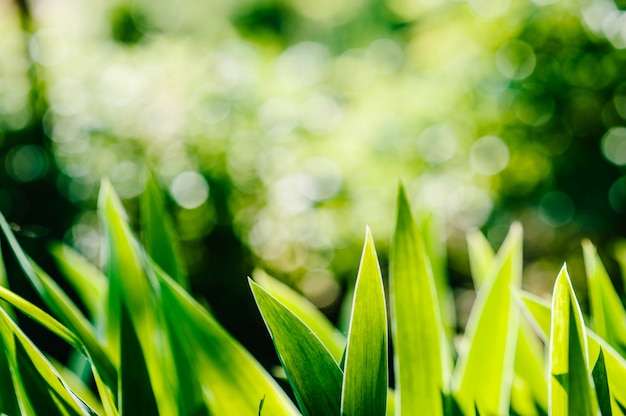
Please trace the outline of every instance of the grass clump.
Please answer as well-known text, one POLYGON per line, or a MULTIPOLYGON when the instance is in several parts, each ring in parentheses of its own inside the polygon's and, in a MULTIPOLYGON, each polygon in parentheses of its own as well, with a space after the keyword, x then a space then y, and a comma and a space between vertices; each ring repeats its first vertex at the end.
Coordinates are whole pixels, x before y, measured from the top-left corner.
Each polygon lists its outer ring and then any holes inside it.
POLYGON ((0 289, 0 412, 11 414, 69 414, 258 415, 458 415, 623 414, 626 401, 626 370, 624 332, 626 312, 591 242, 582 242, 590 295, 591 318, 585 322, 565 265, 557 276, 551 304, 521 289, 523 230, 516 222, 496 253, 479 232, 468 235, 470 265, 477 296, 460 342, 453 344, 442 309, 442 277, 428 248, 437 243, 416 224, 404 188, 398 191, 396 222, 390 251, 389 288, 385 289, 371 233, 368 228, 353 296, 347 336, 341 333, 301 295, 267 275, 248 281, 294 395, 296 403, 262 367, 187 290, 188 283, 157 186, 148 185, 139 205, 145 219, 141 225, 144 245, 139 242, 111 185, 104 181, 100 191, 99 212, 104 243, 105 270, 100 271, 66 246, 55 245, 51 251, 78 295, 87 314, 22 250, 3 216, 0 225, 10 250, 50 314, 8 289, 3 272, 0 289), (30 340, 16 320, 16 310, 25 314, 72 347, 89 371, 85 373, 55 362, 30 340))

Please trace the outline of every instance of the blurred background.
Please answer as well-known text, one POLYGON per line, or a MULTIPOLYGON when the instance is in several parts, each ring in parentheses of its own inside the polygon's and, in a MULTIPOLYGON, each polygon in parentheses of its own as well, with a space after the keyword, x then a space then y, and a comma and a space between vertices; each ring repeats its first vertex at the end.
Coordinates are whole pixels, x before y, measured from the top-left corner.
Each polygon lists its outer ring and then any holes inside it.
POLYGON ((292 285, 337 320, 343 296, 355 279, 366 224, 371 226, 384 270, 399 180, 405 184, 414 207, 445 240, 449 275, 460 307, 459 322, 463 325, 463 307, 472 297, 464 233, 480 228, 496 248, 501 243, 511 222, 518 219, 525 228, 525 288, 548 297, 555 277, 564 260, 585 303, 581 238, 593 239, 621 291, 616 255, 626 231, 626 3, 622 0, 319 0, 157 0, 0 0, 0 211, 17 226, 25 248, 47 266, 46 244, 51 238, 69 243, 94 262, 99 263, 99 231, 95 209, 100 179, 108 175, 137 225, 137 198, 144 189, 147 165, 165 190, 195 294, 207 300, 220 321, 248 347, 271 355, 272 347, 251 300, 245 277, 262 270, 292 285))

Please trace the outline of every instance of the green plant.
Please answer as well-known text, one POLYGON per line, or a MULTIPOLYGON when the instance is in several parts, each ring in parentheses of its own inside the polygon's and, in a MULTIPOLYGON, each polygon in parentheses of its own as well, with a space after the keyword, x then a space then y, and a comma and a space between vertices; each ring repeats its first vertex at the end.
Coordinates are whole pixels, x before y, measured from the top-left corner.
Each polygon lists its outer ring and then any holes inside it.
POLYGON ((152 182, 141 200, 143 247, 132 233, 126 215, 111 185, 105 181, 101 187, 99 203, 106 263, 104 274, 66 246, 54 245, 51 250, 90 316, 85 316, 77 304, 20 248, 7 221, 0 215, 0 228, 25 275, 52 315, 7 289, 7 275, 0 272, 0 376, 0 412, 8 414, 182 414, 344 415, 563 414, 623 414, 626 409, 626 371, 624 329, 626 313, 590 241, 583 243, 591 303, 590 329, 585 324, 565 266, 558 275, 551 305, 522 290, 522 228, 514 223, 502 246, 496 254, 480 232, 468 235, 470 265, 477 293, 466 330, 458 343, 453 343, 443 323, 432 260, 427 249, 431 244, 415 223, 404 189, 399 190, 395 231, 391 245, 388 305, 371 232, 367 231, 353 298, 347 338, 301 295, 267 275, 250 280, 251 290, 266 323, 300 410, 259 363, 221 327, 214 317, 185 291, 187 282, 163 207, 159 188, 152 182), (78 358, 73 368, 54 362, 29 339, 17 321, 21 312, 73 347, 78 358), (388 386, 388 329, 391 333, 394 372, 393 389, 388 386), (537 332, 549 350, 545 356, 537 332), (87 387, 93 377, 94 392, 87 387))

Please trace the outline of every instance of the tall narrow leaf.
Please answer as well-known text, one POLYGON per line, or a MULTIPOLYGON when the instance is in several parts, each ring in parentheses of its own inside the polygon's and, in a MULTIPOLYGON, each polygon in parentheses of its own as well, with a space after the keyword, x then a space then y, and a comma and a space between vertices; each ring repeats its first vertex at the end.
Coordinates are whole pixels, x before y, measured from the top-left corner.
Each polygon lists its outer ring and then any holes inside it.
MULTIPOLYGON (((536 406, 547 412, 547 404, 548 400, 543 347, 529 325, 524 322, 520 322, 518 337, 515 349, 514 380, 511 395, 511 407, 520 414, 536 414, 536 406)), ((498 267, 495 253, 485 236, 479 231, 475 231, 468 234, 467 239, 471 273, 475 288, 479 289, 489 275, 491 267, 498 267)))
POLYGON ((395 230, 390 251, 390 290, 391 330, 394 348, 394 361, 396 396, 396 414, 422 414, 437 415, 443 412, 442 394, 447 391, 448 377, 446 363, 450 361, 444 337, 444 333, 433 274, 422 237, 414 221, 404 189, 400 186, 397 202, 397 216, 395 230))
POLYGON ((91 316, 95 319, 101 318, 105 304, 108 284, 106 278, 98 268, 77 252, 71 248, 61 243, 55 243, 50 246, 50 251, 57 263, 64 276, 76 291, 81 299, 84 303, 91 316))
POLYGON ((598 415, 598 405, 588 365, 588 352, 586 335, 581 312, 566 270, 564 265, 556 279, 553 296, 549 352, 550 356, 550 379, 549 383, 550 395, 549 411, 551 415, 568 415, 574 412, 585 415, 598 415))
POLYGON ((61 376, 43 354, 22 331, 19 327, 4 310, 0 308, 0 333, 2 337, 11 370, 13 385, 16 389, 16 397, 22 411, 28 414, 73 415, 96 414, 80 399, 76 393, 71 390, 61 376))
MULTIPOLYGON (((599 356, 599 351, 603 350, 606 371, 610 388, 610 394, 614 399, 611 403, 614 414, 621 414, 619 403, 626 403, 626 360, 612 347, 604 340, 588 328, 586 329, 589 352, 588 357, 595 357, 599 356)), ((551 327, 551 305, 547 302, 527 292, 522 292, 520 297, 523 304, 524 308, 541 338, 548 341, 551 327)))
POLYGON ((454 295, 450 286, 447 270, 446 235, 445 224, 441 214, 428 209, 423 209, 417 211, 416 222, 424 244, 424 248, 432 270, 441 317, 441 321, 449 341, 453 338, 456 333, 456 315, 454 295))
POLYGON ((468 233, 467 237, 468 252, 471 274, 475 287, 479 288, 486 279, 495 258, 495 253, 485 236, 479 231, 478 230, 468 233))
POLYGON ((251 286, 255 299, 270 333, 284 369, 291 384, 302 411, 307 415, 321 415, 334 416, 339 415, 341 407, 342 372, 330 353, 309 327, 290 310, 279 301, 254 282, 250 281, 251 286))
POLYGON ((142 239, 147 252, 162 269, 185 289, 189 287, 188 277, 184 265, 178 242, 170 216, 166 210, 164 197, 154 175, 150 174, 148 178, 144 192, 140 195, 140 212, 142 239))
MULTIPOLYGON (((7 349, 4 344, 3 337, 0 335, 0 387, 0 412, 3 412, 7 414, 17 414, 18 408, 17 398, 15 394, 15 390, 11 376, 8 358, 2 351, 6 351, 7 349)), ((7 288, 8 290, 8 281, 5 267, 1 252, 0 250, 0 287, 7 288)), ((3 301, 0 301, 0 308, 4 309, 11 317, 15 317, 13 315, 11 306, 3 301)))
POLYGON ((593 328, 596 333, 607 341, 612 346, 623 355, 626 354, 626 312, 612 283, 592 243, 588 239, 582 242, 588 283, 588 288, 593 328))
POLYGON ((146 271, 142 252, 127 223, 125 213, 109 182, 103 180, 99 201, 99 213, 105 238, 107 272, 110 282, 109 299, 109 309, 110 319, 108 335, 111 342, 119 343, 119 354, 122 369, 121 373, 122 411, 126 408, 132 409, 143 404, 138 401, 147 398, 154 397, 160 414, 175 414, 177 407, 175 395, 175 382, 172 382, 173 366, 167 350, 168 343, 164 340, 162 309, 158 307, 155 292, 157 282, 151 281, 146 271), (124 367, 124 362, 134 364, 129 367, 124 367))
POLYGON ((94 328, 70 298, 62 290, 57 283, 29 258, 19 245, 10 227, 4 218, 0 213, 0 226, 26 277, 47 306, 63 323, 81 339, 93 359, 95 364, 108 386, 116 386, 116 372, 114 359, 100 343, 96 336, 94 328))
POLYGON ((453 378, 453 393, 461 409, 467 414, 474 414, 476 407, 481 414, 507 414, 509 407, 511 385, 513 380, 515 349, 519 327, 519 311, 512 298, 510 287, 520 287, 522 274, 522 230, 520 224, 514 223, 496 258, 497 267, 492 267, 489 274, 480 288, 473 308, 469 316, 464 343, 461 349, 453 378))
POLYGON ((381 274, 375 250, 372 235, 367 228, 364 247, 356 283, 346 350, 341 408, 341 414, 348 415, 365 415, 379 416, 385 414, 387 398, 388 374, 387 322, 385 300, 381 274))

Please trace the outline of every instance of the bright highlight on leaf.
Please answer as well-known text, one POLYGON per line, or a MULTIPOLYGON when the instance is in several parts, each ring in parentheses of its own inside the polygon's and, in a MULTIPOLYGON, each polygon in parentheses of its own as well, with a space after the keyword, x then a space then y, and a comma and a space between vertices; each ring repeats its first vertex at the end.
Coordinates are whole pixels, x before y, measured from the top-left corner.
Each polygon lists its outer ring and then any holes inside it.
POLYGON ((495 264, 489 269, 489 273, 478 292, 476 300, 469 317, 463 347, 460 351, 453 379, 453 394, 465 414, 474 414, 476 408, 481 414, 507 414, 509 409, 510 395, 514 374, 514 361, 519 321, 519 309, 514 303, 509 288, 520 288, 522 273, 522 230, 520 224, 514 223, 495 260, 495 264))
POLYGON ((387 401, 388 371, 387 319, 384 293, 381 274, 372 236, 368 227, 355 288, 346 352, 342 393, 341 400, 341 415, 370 415, 375 416, 384 415, 387 401))
POLYGON ((586 270, 591 311, 594 332, 604 339, 614 348, 623 355, 626 354, 626 312, 599 257, 593 244, 588 240, 584 240, 582 244, 586 270))
POLYGON ((450 359, 447 349, 432 269, 424 245, 423 238, 414 221, 404 188, 400 187, 397 202, 397 220, 390 252, 390 293, 391 327, 394 349, 394 363, 396 391, 396 414, 427 414, 432 415, 443 414, 443 406, 442 397, 448 390, 450 359))
POLYGON ((584 415, 597 415, 599 410, 592 379, 590 375, 588 363, 588 352, 586 334, 581 311, 573 290, 565 265, 559 274, 555 283, 552 304, 552 315, 549 350, 550 362, 550 378, 549 382, 550 396, 549 410, 551 415, 569 415, 575 412, 584 415))

